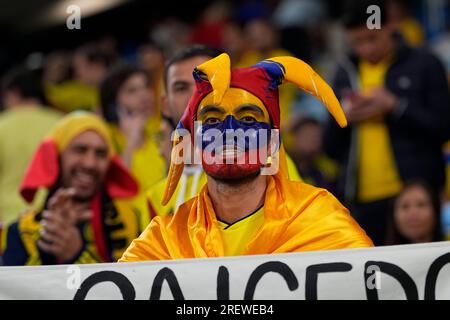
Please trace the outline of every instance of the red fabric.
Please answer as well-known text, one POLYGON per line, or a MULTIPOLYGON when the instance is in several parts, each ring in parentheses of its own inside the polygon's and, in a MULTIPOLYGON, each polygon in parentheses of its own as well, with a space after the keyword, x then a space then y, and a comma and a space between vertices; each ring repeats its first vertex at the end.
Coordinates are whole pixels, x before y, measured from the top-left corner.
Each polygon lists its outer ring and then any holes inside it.
POLYGON ((223 30, 225 26, 225 20, 220 20, 218 21, 203 21, 194 26, 194 28, 191 33, 190 42, 194 44, 204 44, 213 47, 217 48, 221 47, 222 43, 222 38, 223 30))
POLYGON ((108 195, 112 198, 125 198, 132 197, 138 194, 139 189, 138 185, 136 181, 131 175, 128 170, 125 166, 122 161, 117 155, 112 155, 111 161, 109 169, 105 179, 106 188, 108 195))
MULTIPOLYGON (((40 187, 51 189, 57 181, 59 174, 59 156, 56 144, 53 140, 45 140, 38 148, 26 171, 20 187, 20 192, 22 196, 28 203, 32 202, 37 191, 40 187)), ((117 155, 112 155, 110 165, 104 182, 108 195, 112 198, 125 198, 135 196, 138 192, 138 185, 127 169, 122 163, 120 159, 117 155)))
POLYGON ((40 187, 51 188, 57 181, 59 171, 58 154, 56 143, 51 140, 46 140, 41 143, 36 152, 26 171, 20 187, 20 192, 23 198, 29 203, 33 201, 35 194, 40 187))
MULTIPOLYGON (((233 69, 231 72, 230 87, 240 88, 248 91, 259 98, 265 105, 269 114, 273 128, 278 129, 280 128, 280 115, 278 86, 273 83, 274 79, 270 77, 266 71, 260 67, 250 67, 248 68, 233 69)), ((188 106, 181 120, 182 126, 192 133, 193 131, 195 118, 198 106, 203 98, 212 91, 212 87, 208 81, 194 75, 196 82, 196 89, 188 104, 188 106)))
POLYGON ((3 226, 1 222, 0 223, 0 254, 1 256, 3 252, 2 251, 3 246, 2 245, 2 238, 3 226))
POLYGON ((92 225, 94 236, 95 244, 99 255, 104 262, 109 262, 112 260, 108 254, 106 242, 104 233, 102 212, 101 199, 101 194, 102 193, 98 192, 93 200, 92 206, 93 214, 92 221, 92 225))

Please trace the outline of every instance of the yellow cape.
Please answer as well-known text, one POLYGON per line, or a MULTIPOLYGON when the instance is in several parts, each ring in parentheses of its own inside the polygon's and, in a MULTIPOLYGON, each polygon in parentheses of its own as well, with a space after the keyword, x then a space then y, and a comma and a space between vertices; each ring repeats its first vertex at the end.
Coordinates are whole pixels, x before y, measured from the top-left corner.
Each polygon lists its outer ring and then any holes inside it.
MULTIPOLYGON (((296 182, 274 176, 268 176, 268 186, 266 192, 264 208, 264 223, 247 246, 243 255, 280 253, 365 247, 373 246, 372 241, 353 219, 346 208, 330 193, 324 189, 314 187, 301 182, 296 182)), ((135 239, 119 261, 123 262, 134 261, 216 257, 224 256, 223 241, 220 235, 219 226, 205 185, 200 194, 181 206, 173 217, 156 217, 138 239, 135 239)))

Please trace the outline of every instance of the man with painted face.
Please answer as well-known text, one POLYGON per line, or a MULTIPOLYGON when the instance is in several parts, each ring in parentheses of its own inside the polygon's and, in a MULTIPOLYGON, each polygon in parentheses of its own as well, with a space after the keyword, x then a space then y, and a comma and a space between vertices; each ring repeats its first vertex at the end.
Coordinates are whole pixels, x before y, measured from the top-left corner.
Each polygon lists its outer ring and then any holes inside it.
MULTIPOLYGON (((182 49, 167 61, 165 71, 165 85, 166 91, 162 98, 162 114, 169 120, 164 124, 165 134, 161 134, 162 141, 166 140, 170 141, 171 131, 167 134, 167 124, 172 123, 174 130, 176 125, 181 119, 191 97, 195 90, 196 84, 195 80, 192 76, 192 70, 197 66, 221 54, 222 52, 204 45, 194 45, 182 49)), ((161 206, 161 201, 164 195, 164 190, 167 183, 167 178, 165 178, 150 188, 147 193, 148 206, 152 217, 157 216, 172 215, 181 204, 198 194, 201 189, 206 182, 206 176, 200 164, 186 165, 175 190, 169 202, 161 206)), ((302 181, 292 160, 288 157, 288 169, 291 180, 302 181)))
POLYGON ((139 220, 131 203, 131 199, 139 192, 137 184, 114 151, 107 126, 98 116, 85 112, 75 112, 64 117, 51 131, 38 148, 28 168, 21 185, 20 193, 27 202, 31 202, 39 188, 45 188, 49 192, 43 210, 30 209, 8 227, 5 237, 6 248, 3 255, 4 265, 31 265, 69 263, 91 263, 116 261, 134 238, 139 234, 139 220))
POLYGON ((373 246, 372 241, 351 217, 347 209, 328 191, 299 182, 289 180, 284 150, 276 133, 280 126, 280 111, 278 99, 278 86, 285 80, 291 82, 320 99, 342 127, 346 125, 346 119, 332 90, 307 64, 293 57, 278 57, 263 61, 252 67, 231 70, 229 56, 223 54, 197 67, 194 72, 197 88, 178 126, 179 135, 172 152, 172 161, 163 203, 168 202, 176 187, 184 165, 180 159, 191 159, 184 153, 190 148, 180 148, 187 140, 186 132, 207 141, 211 134, 226 144, 221 147, 216 144, 213 151, 204 142, 195 144, 207 177, 207 182, 199 195, 180 206, 173 217, 156 217, 138 239, 133 242, 119 261, 157 260, 279 253, 363 247, 373 246), (246 143, 229 143, 240 139, 227 139, 227 131, 254 132, 263 133, 270 129, 274 129, 268 144, 258 139, 256 144, 246 143), (254 149, 257 149, 257 164, 250 160, 254 149), (195 121, 201 124, 197 129, 195 121))

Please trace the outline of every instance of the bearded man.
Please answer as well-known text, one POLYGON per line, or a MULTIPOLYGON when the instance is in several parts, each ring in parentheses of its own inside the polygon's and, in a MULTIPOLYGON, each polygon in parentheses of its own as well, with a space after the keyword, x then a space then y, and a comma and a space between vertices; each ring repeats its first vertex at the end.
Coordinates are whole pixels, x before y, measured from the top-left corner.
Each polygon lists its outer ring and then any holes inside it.
POLYGON ((15 222, 8 226, 5 238, 6 247, 3 256, 3 264, 8 265, 30 265, 110 262, 117 260, 128 246, 139 234, 139 214, 132 205, 131 200, 138 192, 138 185, 114 151, 107 126, 99 117, 87 112, 75 112, 65 116, 51 131, 38 148, 26 172, 20 188, 21 195, 26 201, 32 202, 38 189, 47 189, 48 195, 42 209, 29 209, 15 222))

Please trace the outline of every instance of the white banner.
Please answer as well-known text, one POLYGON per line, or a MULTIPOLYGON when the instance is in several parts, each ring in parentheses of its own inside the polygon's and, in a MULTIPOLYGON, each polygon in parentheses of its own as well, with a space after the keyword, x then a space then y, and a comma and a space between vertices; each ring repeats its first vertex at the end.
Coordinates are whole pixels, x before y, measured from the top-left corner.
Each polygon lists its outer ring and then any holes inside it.
POLYGON ((290 299, 450 299, 450 241, 437 243, 358 249, 252 256, 131 263, 94 264, 90 265, 69 265, 25 267, 0 267, 0 299, 183 299, 190 300, 263 299, 267 300, 290 299))

